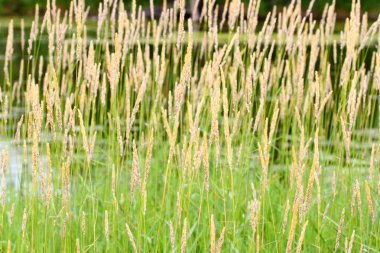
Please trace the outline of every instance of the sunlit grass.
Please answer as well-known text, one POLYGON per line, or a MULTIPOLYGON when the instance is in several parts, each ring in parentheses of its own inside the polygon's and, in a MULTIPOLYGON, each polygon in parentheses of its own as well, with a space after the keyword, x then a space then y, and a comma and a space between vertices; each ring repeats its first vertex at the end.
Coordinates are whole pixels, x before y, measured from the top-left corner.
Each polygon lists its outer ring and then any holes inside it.
POLYGON ((0 247, 3 252, 279 252, 377 252, 380 245, 378 214, 380 186, 377 158, 380 152, 379 127, 380 54, 378 50, 379 22, 370 23, 360 13, 360 4, 353 2, 353 11, 341 33, 335 27, 334 5, 328 5, 323 20, 313 20, 310 12, 301 13, 301 6, 294 3, 279 12, 270 12, 266 23, 258 24, 258 1, 252 1, 244 10, 250 15, 242 15, 240 1, 233 0, 221 18, 217 14, 218 6, 205 7, 201 20, 185 19, 183 1, 176 1, 175 7, 163 12, 160 19, 153 20, 135 5, 127 9, 118 1, 102 2, 99 18, 88 20, 83 1, 79 0, 69 10, 60 10, 51 3, 45 14, 30 18, 0 19, 4 50, 0 108, 1 186, 0 247))

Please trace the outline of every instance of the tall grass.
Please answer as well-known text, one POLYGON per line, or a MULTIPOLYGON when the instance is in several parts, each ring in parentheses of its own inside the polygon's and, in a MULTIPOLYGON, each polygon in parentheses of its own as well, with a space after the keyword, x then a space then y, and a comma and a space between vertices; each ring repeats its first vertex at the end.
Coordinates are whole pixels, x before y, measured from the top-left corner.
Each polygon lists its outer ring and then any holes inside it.
POLYGON ((342 31, 335 29, 335 5, 326 5, 322 20, 313 20, 312 3, 304 14, 298 0, 281 10, 273 8, 262 25, 258 21, 259 0, 251 0, 247 6, 239 0, 227 1, 223 9, 212 1, 202 1, 202 12, 187 19, 183 0, 168 4, 157 21, 133 1, 130 6, 121 1, 106 0, 100 3, 96 27, 89 19, 84 0, 72 1, 69 10, 62 10, 49 0, 43 19, 38 9, 30 27, 10 21, 6 45, 3 81, 1 85, 1 135, 7 146, 1 152, 1 180, 0 249, 10 252, 297 252, 377 252, 380 247, 379 223, 378 218, 380 186, 377 158, 380 152, 379 127, 380 53, 378 49, 380 19, 372 23, 361 13, 360 2, 353 1, 352 10, 342 31), (18 180, 13 180, 11 170, 19 170, 18 180), (22 39, 13 39, 19 31, 22 39))

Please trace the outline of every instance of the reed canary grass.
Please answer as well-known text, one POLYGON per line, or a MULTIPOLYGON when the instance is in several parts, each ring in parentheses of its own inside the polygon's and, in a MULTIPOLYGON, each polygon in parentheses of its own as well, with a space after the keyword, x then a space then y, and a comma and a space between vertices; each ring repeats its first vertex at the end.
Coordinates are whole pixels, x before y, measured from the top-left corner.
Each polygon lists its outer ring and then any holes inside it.
POLYGON ((222 247, 224 242, 225 230, 226 230, 224 226, 221 232, 220 236, 217 243, 216 249, 216 253, 218 253, 222 252, 222 247))
POLYGON ((126 222, 125 224, 126 228, 129 239, 132 245, 132 247, 135 253, 138 252, 137 249, 134 239, 134 237, 130 229, 128 224, 126 222))
POLYGON ((288 240, 286 246, 286 252, 290 252, 291 250, 292 245, 294 237, 295 230, 297 223, 297 218, 300 206, 298 197, 296 195, 296 199, 294 201, 293 206, 293 210, 291 223, 289 232, 288 236, 288 240))
POLYGON ((339 247, 341 234, 342 233, 342 229, 344 224, 345 216, 345 209, 343 208, 341 216, 339 223, 339 224, 336 236, 335 245, 334 251, 336 252, 339 247))
POLYGON ((216 251, 216 239, 215 230, 214 217, 215 216, 211 215, 210 227, 211 247, 210 252, 215 253, 216 251))
POLYGON ((194 1, 189 13, 186 0, 164 1, 161 13, 154 13, 162 7, 152 0, 147 9, 135 2, 104 0, 89 10, 83 0, 71 1, 69 10, 63 9, 52 0, 41 10, 37 4, 34 17, 9 20, 4 38, 3 73, 0 94, 1 115, 0 132, 1 173, 2 237, 1 251, 66 252, 74 251, 195 252, 251 251, 262 252, 341 251, 356 252, 380 248, 376 224, 380 186, 377 168, 379 120, 377 98, 380 85, 379 20, 372 20, 370 15, 361 13, 361 3, 355 0, 345 22, 337 26, 336 3, 327 4, 320 16, 315 14, 312 0, 307 6, 295 0, 283 9, 275 8, 266 15, 259 0, 244 2, 239 0, 215 1, 194 1))
POLYGON ((169 222, 170 230, 170 239, 171 247, 171 251, 174 252, 175 246, 175 237, 173 225, 171 221, 169 222))
POLYGON ((300 237, 298 243, 296 252, 299 253, 302 251, 302 246, 306 231, 307 225, 308 225, 308 221, 306 221, 303 226, 302 229, 300 237))
POLYGON ((183 226, 181 240, 181 245, 180 252, 182 253, 186 252, 187 235, 187 218, 185 218, 183 222, 183 226))
POLYGON ((368 203, 368 207, 369 209, 372 222, 373 225, 375 222, 375 217, 373 205, 371 194, 371 192, 368 181, 365 181, 365 185, 366 195, 368 203))

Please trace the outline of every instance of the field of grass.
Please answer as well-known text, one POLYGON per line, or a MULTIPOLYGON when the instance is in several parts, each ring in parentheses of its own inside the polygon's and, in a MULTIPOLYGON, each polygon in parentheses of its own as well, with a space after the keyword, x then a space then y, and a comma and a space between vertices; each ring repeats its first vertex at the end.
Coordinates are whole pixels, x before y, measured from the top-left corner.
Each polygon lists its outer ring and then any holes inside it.
POLYGON ((116 0, 106 0, 100 3, 98 20, 88 20, 84 0, 72 1, 69 9, 61 10, 48 1, 46 13, 38 12, 33 19, 10 20, 0 32, 5 42, 0 42, 2 71, 0 90, 0 169, 1 183, 0 206, 0 252, 313 252, 380 252, 379 206, 380 182, 380 100, 380 19, 371 23, 361 11, 360 3, 354 0, 351 13, 342 29, 335 28, 335 4, 327 6, 321 20, 314 20, 311 5, 305 13, 295 0, 287 8, 270 11, 264 24, 258 22, 259 0, 253 0, 243 7, 240 0, 230 0, 221 17, 217 16, 219 5, 205 0, 200 15, 185 19, 185 0, 178 0, 155 21, 132 1, 132 8, 116 0))

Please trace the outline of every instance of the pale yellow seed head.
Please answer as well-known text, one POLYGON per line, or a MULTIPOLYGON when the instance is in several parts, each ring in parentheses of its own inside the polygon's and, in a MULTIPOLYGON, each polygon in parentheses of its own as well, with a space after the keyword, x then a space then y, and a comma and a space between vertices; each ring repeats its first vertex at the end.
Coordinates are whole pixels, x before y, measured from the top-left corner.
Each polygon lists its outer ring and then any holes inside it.
POLYGON ((136 253, 138 252, 137 249, 134 239, 134 237, 132 233, 128 224, 126 222, 125 226, 126 224, 126 228, 128 236, 133 248, 134 252, 136 253))
POLYGON ((183 253, 187 252, 186 251, 187 234, 187 218, 185 218, 183 224, 182 234, 181 241, 181 248, 180 252, 183 253))
POLYGON ((108 212, 106 209, 105 214, 104 223, 104 227, 105 231, 104 231, 107 242, 109 239, 109 225, 108 216, 108 212))

